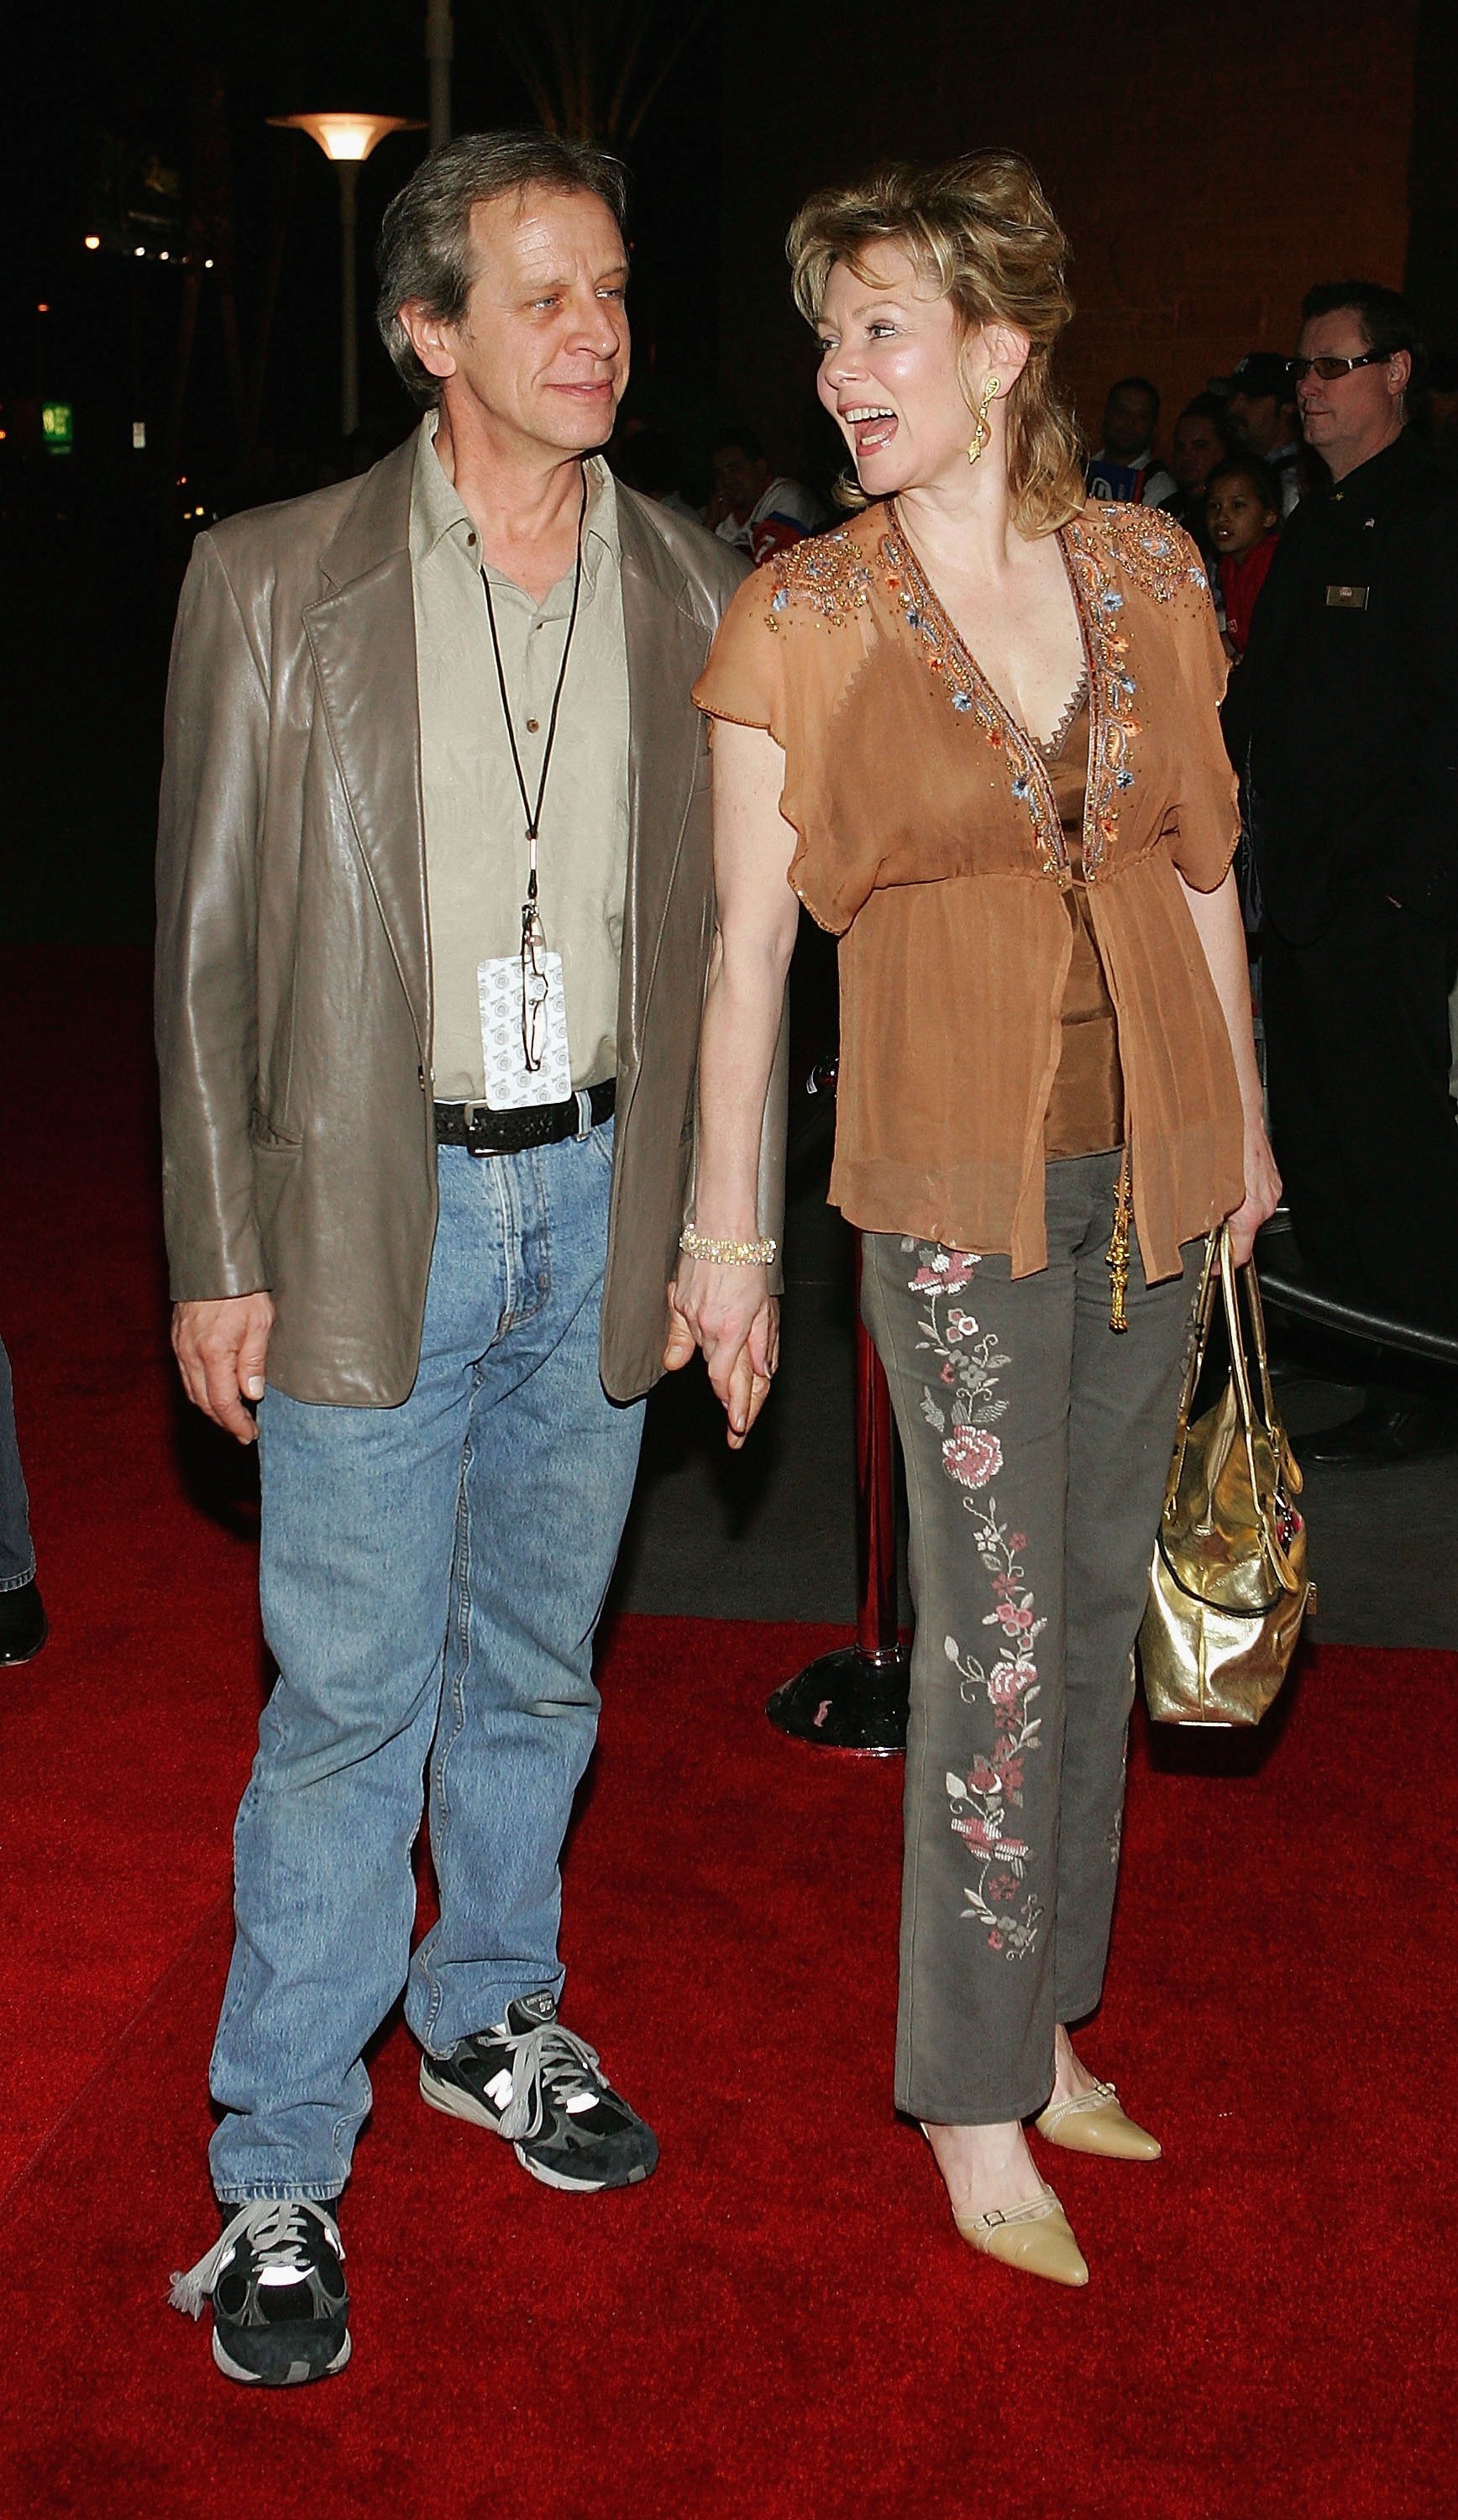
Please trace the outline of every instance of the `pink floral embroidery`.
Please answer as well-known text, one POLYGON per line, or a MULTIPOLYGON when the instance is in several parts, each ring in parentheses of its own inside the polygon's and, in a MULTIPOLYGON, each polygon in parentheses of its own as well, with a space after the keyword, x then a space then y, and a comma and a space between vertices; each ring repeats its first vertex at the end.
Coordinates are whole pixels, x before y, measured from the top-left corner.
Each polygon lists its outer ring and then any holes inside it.
POLYGON ((993 1332, 981 1328, 978 1320, 959 1305, 944 1305, 944 1300, 960 1293, 972 1282, 982 1255, 955 1247, 907 1241, 903 1246, 916 1263, 906 1282, 910 1293, 928 1298, 917 1326, 922 1334, 919 1345, 936 1357, 938 1381, 954 1394, 949 1409, 924 1385, 921 1414, 943 1439, 944 1466, 961 1485, 979 1489, 1001 1468, 1001 1446, 986 1435, 971 1446, 960 1440, 973 1430, 985 1430, 1004 1414, 1006 1403, 994 1398, 1000 1369, 1008 1362, 993 1332))
POLYGON ((954 1816, 951 1822, 952 1830, 961 1836, 975 1852, 990 1855, 994 1852, 1007 1864, 1024 1864, 1031 1852, 1023 1841, 991 1833, 988 1822, 976 1815, 954 1816))
POLYGON ((950 1476, 969 1489, 981 1489, 1002 1469, 1002 1451, 998 1439, 983 1427, 958 1428, 943 1442, 942 1451, 944 1465, 950 1476))
POLYGON ((970 1705, 982 1696, 994 1715, 992 1754, 977 1754, 965 1777, 947 1773, 951 1827, 981 1866, 978 1878, 963 1888, 968 1904, 961 1913, 984 1926, 988 1948, 1015 1960, 1035 1949, 1043 1912, 1043 1903, 1028 1889, 1015 1915, 1009 1911, 1023 1884, 1032 1854, 1029 1843, 1009 1828, 1009 1814, 1023 1806, 1027 1755, 1039 1746, 1040 1720, 1030 1712, 1040 1688, 1033 1647, 1045 1623, 1036 1616, 1034 1600, 1014 1540, 1025 1547, 1023 1534, 1010 1534, 999 1519, 993 1499, 978 1507, 964 1500, 977 1524, 977 1554, 990 1575, 994 1606, 983 1623, 1009 1631, 1010 1648, 988 1670, 950 1634, 945 1641, 946 1657, 960 1676, 962 1699, 970 1705))
POLYGON ((1040 1720, 1031 1712, 1040 1687, 1033 1649, 1043 1625, 1025 1578, 1026 1534, 1003 1525, 989 1487, 1003 1469, 1002 1444, 992 1428, 1008 1407, 995 1393, 1001 1371, 1010 1361, 992 1330, 945 1299, 970 1282, 979 1255, 907 1241, 904 1247, 917 1262, 907 1290, 926 1299, 919 1345, 938 1361, 938 1385, 954 1393, 949 1409, 930 1384, 923 1383, 921 1415, 940 1439, 945 1473, 966 1492, 960 1502, 974 1521, 976 1552, 989 1578, 993 1605, 983 1624, 997 1631, 996 1657, 989 1671, 950 1635, 944 1640, 947 1658, 959 1675, 961 1697, 969 1707, 981 1699, 993 1715, 992 1751, 978 1753, 965 1776, 946 1773, 950 1826, 970 1856, 977 1877, 964 1887, 965 1915, 983 1926, 988 1949, 1015 1960, 1036 1948, 1044 1911, 1042 1901, 1023 1884, 1033 1850, 1010 1823, 1010 1814, 1023 1806, 1027 1755, 1039 1746, 1040 1720))
MULTIPOLYGON (((909 1283, 910 1291, 934 1290, 942 1294, 959 1293, 970 1282, 981 1255, 946 1246, 933 1246, 909 1283)), ((955 1319, 964 1320, 965 1316, 958 1314, 955 1319)))
POLYGON ((1023 1684, 1023 1674, 1019 1665, 1004 1659, 994 1664, 985 1683, 990 1702, 1000 1711, 1005 1711, 1015 1706, 1023 1684))

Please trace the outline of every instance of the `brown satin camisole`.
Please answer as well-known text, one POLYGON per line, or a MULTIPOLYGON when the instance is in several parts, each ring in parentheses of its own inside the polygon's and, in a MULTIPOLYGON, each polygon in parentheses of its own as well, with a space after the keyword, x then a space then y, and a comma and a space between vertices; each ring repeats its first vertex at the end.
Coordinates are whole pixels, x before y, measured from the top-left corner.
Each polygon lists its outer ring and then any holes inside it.
POLYGON ((1122 1145, 1125 1133, 1123 1085, 1115 1011, 1091 924, 1082 863, 1082 828, 1087 780, 1090 725, 1086 690, 1081 689, 1077 710, 1048 746, 1040 746, 1053 789, 1073 882, 1063 896, 1073 932, 1073 952, 1061 1006, 1062 1049, 1044 1121, 1044 1155, 1051 1160, 1102 1152, 1122 1145))

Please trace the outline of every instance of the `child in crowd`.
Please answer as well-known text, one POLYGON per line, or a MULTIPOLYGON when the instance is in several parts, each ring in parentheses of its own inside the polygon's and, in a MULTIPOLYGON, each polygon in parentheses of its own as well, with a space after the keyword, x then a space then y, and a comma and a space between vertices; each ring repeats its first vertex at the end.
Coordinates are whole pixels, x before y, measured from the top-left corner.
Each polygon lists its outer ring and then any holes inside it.
POLYGON ((1207 483, 1207 520, 1209 535, 1218 557, 1218 589, 1223 642, 1230 660, 1238 662, 1248 645, 1254 608, 1271 562, 1282 518, 1281 490, 1268 466, 1258 457, 1238 454, 1214 467, 1207 483))

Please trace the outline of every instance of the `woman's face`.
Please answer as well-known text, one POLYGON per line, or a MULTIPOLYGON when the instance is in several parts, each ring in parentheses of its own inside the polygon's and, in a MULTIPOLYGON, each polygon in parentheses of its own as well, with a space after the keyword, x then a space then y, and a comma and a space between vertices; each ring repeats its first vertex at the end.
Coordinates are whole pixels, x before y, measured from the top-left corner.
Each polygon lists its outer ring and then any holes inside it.
POLYGON ((1253 548, 1277 521, 1276 514, 1259 499, 1255 483, 1236 473, 1218 478, 1210 491, 1207 506, 1207 521, 1211 539, 1222 556, 1239 556, 1253 548))
POLYGON ((964 334, 949 299, 934 292, 904 248, 885 241, 865 249, 862 276, 842 261, 830 272, 817 328, 822 347, 817 387, 823 405, 836 421, 850 450, 860 482, 869 496, 880 497, 930 484, 964 464, 974 426, 967 396, 979 397, 989 363, 978 337, 964 334))

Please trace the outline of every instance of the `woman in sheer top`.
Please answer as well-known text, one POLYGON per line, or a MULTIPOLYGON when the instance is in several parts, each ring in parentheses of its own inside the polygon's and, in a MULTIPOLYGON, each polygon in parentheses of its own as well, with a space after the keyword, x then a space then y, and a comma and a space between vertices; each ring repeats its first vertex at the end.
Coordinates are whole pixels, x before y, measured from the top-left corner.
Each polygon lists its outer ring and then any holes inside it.
POLYGON ((894 168, 807 203, 789 237, 796 299, 819 338, 818 390, 851 451, 853 519, 782 556, 739 590, 695 694, 713 726, 719 933, 703 1020, 696 1207, 678 1271, 671 1365, 701 1349, 739 1444, 771 1389, 778 1327, 756 1231, 756 1150, 800 902, 840 939, 842 1039, 832 1199, 862 1232, 862 1307, 888 1374, 906 1466, 916 1629, 907 1757, 896 2102, 925 2129, 962 2234, 989 2255, 1072 2284, 1087 2267, 1028 2138, 1136 2161, 1160 2152, 1069 2036, 1100 2002, 1117 1873, 1132 1666, 1203 1237, 1228 1216, 1239 1257, 1278 1198, 1252 1039, 1244 939, 1230 866, 1238 820, 1216 712, 1225 671, 1207 581, 1189 539, 1159 511, 1084 504, 1076 436, 1049 379, 1050 351, 1070 312, 1063 236, 1029 166, 992 151, 938 169, 894 168))

